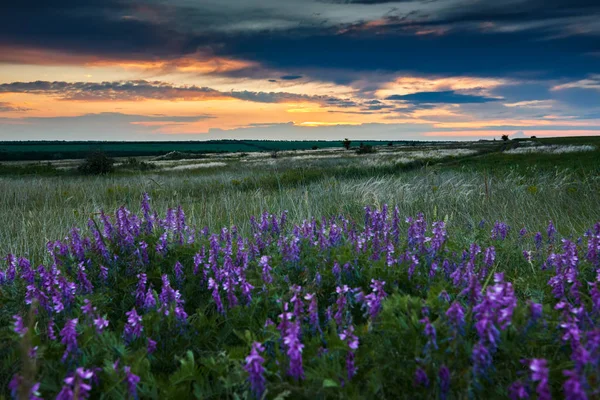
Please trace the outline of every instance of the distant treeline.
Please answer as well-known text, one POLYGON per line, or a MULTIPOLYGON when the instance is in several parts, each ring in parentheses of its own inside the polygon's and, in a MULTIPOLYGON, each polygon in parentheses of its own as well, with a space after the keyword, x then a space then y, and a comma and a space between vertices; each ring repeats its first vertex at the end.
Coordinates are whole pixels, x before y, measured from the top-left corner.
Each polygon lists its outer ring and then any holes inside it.
MULTIPOLYGON (((154 141, 132 142, 96 141, 10 141, 0 142, 0 161, 43 160, 80 159, 95 151, 101 151, 112 157, 156 156, 166 154, 173 151, 191 153, 255 152, 262 151, 307 150, 342 146, 342 141, 296 141, 274 140, 213 140, 211 141, 180 141, 166 142, 154 141)), ((352 141, 352 147, 358 147, 360 143, 373 146, 392 145, 408 146, 418 144, 423 145, 429 142, 407 141, 352 141)))

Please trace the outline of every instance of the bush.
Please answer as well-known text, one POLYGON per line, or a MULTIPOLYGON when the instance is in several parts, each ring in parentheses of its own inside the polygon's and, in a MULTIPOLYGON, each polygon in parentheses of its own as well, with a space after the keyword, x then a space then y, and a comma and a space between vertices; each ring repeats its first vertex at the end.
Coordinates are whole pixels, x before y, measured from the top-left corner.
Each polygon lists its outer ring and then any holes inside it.
POLYGON ((105 152, 97 151, 90 154, 83 162, 78 168, 78 171, 84 174, 95 175, 102 175, 107 174, 113 172, 114 168, 114 160, 106 155, 105 152))
POLYGON ((156 169, 156 165, 148 163, 149 162, 140 161, 134 157, 130 157, 122 164, 122 168, 127 169, 137 170, 144 171, 155 169, 156 169))
POLYGON ((358 150, 356 150, 356 154, 369 154, 376 153, 376 149, 371 145, 364 145, 362 142, 358 150))

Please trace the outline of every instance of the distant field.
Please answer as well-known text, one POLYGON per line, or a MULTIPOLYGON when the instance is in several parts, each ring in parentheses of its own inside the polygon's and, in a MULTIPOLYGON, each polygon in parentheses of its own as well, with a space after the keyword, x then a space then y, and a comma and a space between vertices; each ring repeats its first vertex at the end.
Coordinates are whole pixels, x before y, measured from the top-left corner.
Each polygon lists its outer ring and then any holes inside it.
MULTIPOLYGON (((315 148, 341 147, 341 141, 273 141, 251 140, 246 141, 230 140, 220 140, 216 141, 162 142, 76 142, 54 141, 18 142, 0 142, 0 161, 43 160, 81 159, 91 152, 100 150, 113 157, 145 156, 160 155, 175 151, 191 153, 253 152, 260 151, 306 150, 315 148)), ((386 145, 389 141, 364 141, 364 144, 376 146, 386 145)), ((418 142, 402 141, 393 141, 394 145, 410 145, 418 142)))

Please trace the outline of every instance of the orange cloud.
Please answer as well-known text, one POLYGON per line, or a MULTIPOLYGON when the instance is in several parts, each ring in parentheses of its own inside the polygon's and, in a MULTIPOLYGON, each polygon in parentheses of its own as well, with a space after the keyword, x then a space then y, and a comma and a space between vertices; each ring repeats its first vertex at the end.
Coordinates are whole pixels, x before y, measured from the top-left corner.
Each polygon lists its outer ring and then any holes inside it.
POLYGON ((380 98, 385 98, 392 95, 403 95, 421 92, 428 92, 449 90, 460 91, 486 91, 508 83, 508 80, 499 78, 459 77, 434 77, 430 78, 413 76, 402 76, 389 83, 386 84, 374 94, 380 98))
POLYGON ((170 73, 175 72, 201 74, 208 74, 230 72, 258 66, 258 63, 254 62, 206 54, 199 52, 178 58, 159 60, 144 60, 112 58, 107 58, 86 54, 75 54, 54 50, 0 46, 0 63, 31 65, 62 66, 68 66, 77 65, 87 67, 115 67, 127 70, 133 70, 158 73, 170 73))

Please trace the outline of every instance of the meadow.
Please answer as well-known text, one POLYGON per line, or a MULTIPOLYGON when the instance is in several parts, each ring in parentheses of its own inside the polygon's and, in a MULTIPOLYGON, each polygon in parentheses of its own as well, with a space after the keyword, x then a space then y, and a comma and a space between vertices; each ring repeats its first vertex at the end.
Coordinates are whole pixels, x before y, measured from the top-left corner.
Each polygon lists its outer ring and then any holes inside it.
POLYGON ((361 154, 338 147, 194 155, 184 152, 167 157, 145 156, 137 159, 154 167, 142 171, 124 158, 116 160, 116 172, 105 176, 83 176, 76 172, 78 161, 58 160, 49 163, 11 162, 0 166, 0 253, 7 256, 0 270, 0 385, 6 398, 349 398, 564 398, 600 398, 600 199, 600 142, 596 137, 405 146, 379 144, 373 153, 361 154))

